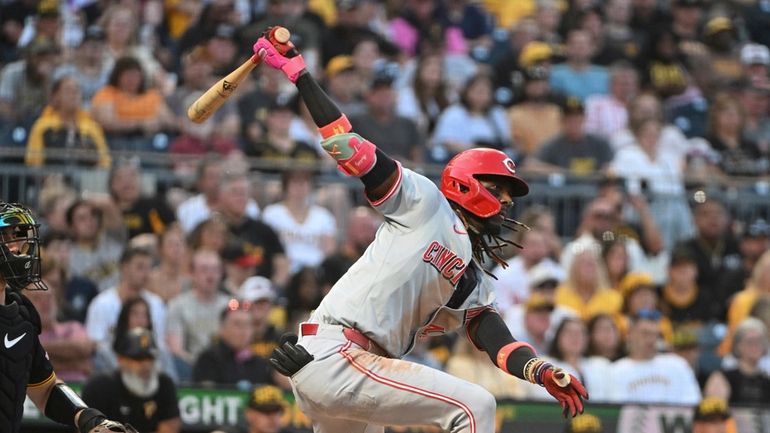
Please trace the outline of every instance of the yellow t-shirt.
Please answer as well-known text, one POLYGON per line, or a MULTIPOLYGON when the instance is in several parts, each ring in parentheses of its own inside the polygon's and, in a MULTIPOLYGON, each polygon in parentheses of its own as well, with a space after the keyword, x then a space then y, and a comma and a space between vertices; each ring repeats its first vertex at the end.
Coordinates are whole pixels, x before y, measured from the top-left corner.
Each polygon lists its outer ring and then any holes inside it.
POLYGON ((623 300, 622 295, 615 291, 607 288, 599 288, 586 303, 571 285, 565 283, 556 288, 555 299, 556 305, 574 310, 583 320, 587 320, 591 317, 598 314, 603 313, 614 315, 621 311, 623 304, 623 300))
POLYGON ((740 323, 745 319, 749 317, 751 310, 756 303, 760 295, 756 289, 750 287, 740 291, 734 297, 729 307, 727 316, 728 328, 728 333, 718 348, 719 354, 723 356, 728 354, 732 349, 732 341, 735 330, 740 323))
MULTIPOLYGON (((28 138, 25 157, 26 166, 39 167, 45 164, 45 150, 53 148, 64 150, 65 148, 60 141, 63 127, 63 123, 59 113, 50 106, 46 106, 40 116, 33 125, 28 138)), ((73 150, 80 151, 95 150, 97 154, 96 164, 102 168, 109 168, 111 164, 111 158, 102 127, 86 112, 81 110, 76 116, 75 125, 78 137, 73 150)))

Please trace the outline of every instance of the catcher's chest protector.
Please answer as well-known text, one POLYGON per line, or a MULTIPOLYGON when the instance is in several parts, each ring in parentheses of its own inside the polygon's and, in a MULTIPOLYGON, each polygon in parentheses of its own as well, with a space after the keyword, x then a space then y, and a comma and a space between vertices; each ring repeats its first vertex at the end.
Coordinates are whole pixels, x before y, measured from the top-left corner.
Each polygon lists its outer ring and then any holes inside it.
POLYGON ((0 305, 0 339, 3 340, 0 347, 0 432, 17 433, 20 429, 27 386, 33 357, 34 345, 37 335, 36 329, 29 320, 26 308, 19 308, 18 303, 9 305, 0 305))

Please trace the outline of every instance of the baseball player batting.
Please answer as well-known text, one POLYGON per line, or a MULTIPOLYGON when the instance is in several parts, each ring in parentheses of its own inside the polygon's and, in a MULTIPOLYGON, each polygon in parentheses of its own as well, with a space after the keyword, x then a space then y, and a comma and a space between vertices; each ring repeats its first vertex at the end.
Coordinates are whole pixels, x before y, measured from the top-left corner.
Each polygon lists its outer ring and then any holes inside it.
POLYGON ((312 420, 316 433, 383 432, 385 426, 432 425, 453 433, 494 433, 496 399, 481 387, 432 368, 399 359, 412 349, 418 337, 438 335, 464 328, 471 341, 503 371, 542 386, 561 403, 565 415, 581 413, 588 394, 579 380, 537 357, 531 345, 515 340, 494 308, 492 283, 480 264, 487 258, 503 264, 496 250, 507 242, 499 237, 503 227, 514 227, 516 222, 504 216, 515 198, 528 194, 528 185, 516 175, 514 162, 498 150, 478 148, 462 152, 450 161, 441 175, 440 189, 430 180, 404 167, 358 134, 352 133, 350 123, 306 70, 302 56, 294 49, 282 55, 263 35, 254 45, 254 53, 264 51, 264 63, 283 72, 297 87, 324 139, 322 145, 344 174, 361 178, 368 201, 387 218, 366 252, 334 286, 308 320, 300 325, 298 341, 291 337, 272 353, 271 362, 281 373, 290 377, 297 404, 312 420))

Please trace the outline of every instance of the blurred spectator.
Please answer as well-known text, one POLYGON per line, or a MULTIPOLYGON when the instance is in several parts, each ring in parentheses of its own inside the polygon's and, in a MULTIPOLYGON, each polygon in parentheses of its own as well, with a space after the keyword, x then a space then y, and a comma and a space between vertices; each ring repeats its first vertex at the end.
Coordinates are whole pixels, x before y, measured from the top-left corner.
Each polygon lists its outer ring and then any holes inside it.
MULTIPOLYGON (((529 297, 525 303, 510 308, 506 314, 506 324, 513 334, 515 333, 517 339, 528 343, 534 347, 537 353, 545 353, 550 342, 553 336, 551 331, 553 323, 552 316, 555 306, 553 297, 543 293, 539 293, 533 286, 533 292, 529 297)), ((542 289, 544 292, 553 289, 542 289)))
POLYGON ((681 357, 688 363, 695 374, 700 389, 704 389, 709 374, 711 370, 707 370, 706 362, 704 362, 704 347, 701 346, 701 336, 705 328, 699 324, 689 323, 676 326, 673 330, 672 338, 670 344, 671 352, 681 357))
POLYGON ((770 402, 770 377, 759 369, 759 360, 767 354, 770 343, 767 328, 759 319, 749 317, 741 322, 735 330, 732 353, 738 363, 735 367, 716 371, 710 376, 704 390, 705 395, 723 398, 733 405, 767 406, 770 402))
POLYGON ((70 275, 69 267, 72 245, 72 239, 62 232, 50 232, 41 239, 42 253, 44 257, 43 278, 47 278, 49 288, 54 294, 58 311, 57 318, 62 321, 73 320, 84 323, 86 318, 87 308, 92 299, 99 293, 98 288, 95 283, 86 278, 70 275), (50 271, 50 275, 45 274, 50 271))
POLYGON ((165 146, 159 149, 153 141, 156 134, 173 129, 175 125, 175 118, 166 104, 162 95, 158 90, 148 86, 144 70, 138 60, 133 57, 122 57, 117 59, 109 77, 108 84, 96 93, 92 101, 92 111, 95 118, 102 126, 107 134, 111 149, 121 151, 146 152, 156 150, 165 150, 165 146))
POLYGON ((595 53, 595 48, 592 42, 590 34, 583 30, 575 29, 568 32, 565 50, 566 61, 553 66, 550 81, 552 88, 568 96, 574 96, 583 101, 590 96, 607 94, 609 89, 609 76, 605 68, 591 63, 591 59, 595 53))
POLYGON ((174 357, 180 380, 189 380, 192 366, 200 353, 210 344, 217 332, 219 324, 217 315, 212 312, 220 311, 227 305, 228 297, 218 292, 218 286, 222 273, 222 267, 220 258, 214 251, 198 250, 192 254, 192 273, 191 290, 180 294, 169 303, 166 339, 169 349, 174 357))
POLYGON ((671 254, 668 270, 667 284, 661 289, 661 311, 675 324, 702 324, 717 317, 724 308, 723 306, 715 306, 710 294, 701 289, 698 284, 698 268, 695 258, 687 248, 678 247, 671 254))
MULTIPOLYGON (((729 308, 727 312, 727 322, 730 332, 721 345, 720 350, 723 355, 730 351, 731 347, 731 336, 735 331, 740 323, 749 316, 752 309, 760 298, 770 296, 770 249, 761 255, 753 269, 751 275, 744 288, 736 293, 730 293, 730 297, 721 299, 725 299, 725 303, 729 302, 729 308)), ((738 290, 738 288, 727 288, 727 289, 738 290)))
POLYGON ((120 281, 116 286, 104 291, 92 300, 89 306, 85 325, 91 340, 108 352, 115 337, 114 332, 123 304, 136 297, 143 298, 149 307, 149 312, 155 335, 163 337, 166 323, 166 309, 161 299, 156 295, 146 290, 152 264, 152 255, 146 250, 139 248, 129 248, 122 255, 120 259, 120 281))
POLYGON ((285 252, 284 247, 275 231, 266 224, 251 218, 247 213, 248 200, 250 196, 251 185, 247 177, 242 174, 225 174, 221 180, 220 187, 220 193, 217 208, 226 222, 231 235, 247 243, 247 247, 260 261, 257 274, 267 277, 278 287, 282 287, 286 284, 289 274, 289 262, 285 252))
POLYGON ((115 218, 112 212, 92 200, 77 200, 67 209, 66 218, 73 243, 70 254, 69 273, 74 276, 87 278, 97 284, 100 292, 116 286, 118 280, 118 262, 124 249, 125 233, 121 218, 115 218), (116 219, 121 227, 115 227, 116 219))
POLYGON ((449 89, 444 73, 443 57, 437 53, 419 55, 411 82, 406 86, 398 90, 397 101, 395 110, 397 115, 413 120, 416 124, 419 132, 423 137, 428 137, 433 131, 440 115, 454 99, 449 89))
MULTIPOLYGON (((545 142, 558 134, 562 123, 562 112, 551 91, 549 81, 549 72, 547 66, 537 65, 528 67, 522 72, 523 79, 520 100, 508 109, 509 126, 515 148, 523 157, 530 156, 537 152, 545 142)), ((531 46, 537 44, 542 46, 542 42, 533 42, 525 46, 521 56, 528 55, 530 50, 536 50, 531 46)), ((546 45, 542 49, 551 50, 546 45)))
POLYGON ((534 17, 538 27, 539 39, 551 45, 562 45, 563 41, 562 35, 559 30, 559 27, 563 17, 563 10, 561 4, 554 0, 542 0, 536 2, 536 9, 534 17))
POLYGON ((555 299, 556 305, 571 309, 584 320, 598 313, 607 313, 612 314, 620 312, 622 307, 622 298, 619 293, 607 287, 597 247, 587 245, 576 253, 568 268, 566 268, 567 278, 556 290, 555 299))
MULTIPOLYGON (((197 20, 189 26, 180 38, 176 47, 178 53, 184 53, 204 42, 206 38, 215 33, 218 26, 225 24, 236 26, 240 24, 238 15, 235 8, 235 1, 229 0, 214 0, 210 2, 205 2, 203 8, 197 16, 197 20)), ((248 41, 256 38, 257 32, 249 35, 248 41)), ((265 29, 259 29, 260 32, 265 29)))
POLYGON ((244 409, 244 416, 245 426, 227 427, 223 427, 213 431, 210 433, 290 433, 294 430, 283 428, 285 424, 284 416, 288 406, 284 396, 284 391, 272 385, 258 385, 250 390, 248 400, 244 409))
MULTIPOLYGON (((658 289, 654 283, 652 275, 642 272, 633 272, 626 275, 618 288, 623 298, 623 306, 622 311, 623 315, 620 321, 621 332, 624 333, 628 328, 628 321, 637 316, 644 311, 659 310, 659 298, 658 289)), ((671 343, 673 336, 673 329, 672 324, 668 317, 661 315, 659 322, 659 327, 662 339, 661 346, 667 346, 671 343)))
MULTIPOLYGON (((584 381, 587 389, 591 388, 591 399, 595 401, 607 401, 607 388, 612 385, 606 381, 606 374, 611 362, 604 358, 598 357, 585 358, 584 354, 586 350, 588 340, 586 326, 581 319, 573 317, 566 317, 560 321, 556 328, 547 350, 547 359, 558 362, 569 372, 584 381)), ((530 398, 541 400, 549 399, 547 392, 541 387, 529 383, 530 398)))
MULTIPOLYGON (((651 36, 648 44, 647 53, 641 58, 645 62, 642 68, 642 80, 643 86, 648 88, 662 99, 681 94, 687 86, 687 75, 677 43, 677 37, 673 30, 666 28, 658 28, 651 36)), ((691 0, 679 0, 679 2, 686 2, 691 0)), ((686 7, 689 12, 694 8, 686 7)))
MULTIPOLYGON (((643 121, 649 119, 663 119, 663 112, 660 99, 654 94, 648 92, 644 92, 639 94, 631 100, 628 110, 628 119, 627 126, 623 129, 615 132, 610 138, 610 143, 616 152, 624 147, 635 144, 636 139, 630 125, 638 125, 643 121)), ((674 152, 678 153, 683 157, 690 151, 692 146, 680 129, 676 126, 671 124, 664 124, 661 131, 660 146, 668 152, 674 152)))
POLYGON ((532 229, 540 231, 545 237, 548 251, 547 256, 554 260, 558 260, 561 254, 562 245, 560 236, 557 232, 555 212, 550 207, 538 204, 531 204, 521 213, 520 221, 532 229))
MULTIPOLYGON (((384 55, 380 46, 375 39, 367 37, 357 42, 350 53, 357 77, 357 80, 351 83, 359 85, 357 92, 363 96, 370 87, 375 77, 375 73, 380 70, 385 65, 388 60, 384 55)), ((399 73, 398 79, 408 76, 408 72, 415 62, 412 58, 403 68, 399 73)), ((362 5, 374 3, 370 0, 363 0, 362 5)), ((395 83, 398 88, 404 87, 402 83, 395 83)))
MULTIPOLYGON (((586 103, 586 122, 585 127, 587 132, 599 135, 608 138, 616 132, 625 128, 628 121, 628 106, 639 90, 639 78, 637 70, 629 63, 622 60, 613 64, 609 70, 609 95, 594 95, 587 98, 586 103)), ((628 0, 614 0, 613 3, 622 3, 628 0)))
POLYGON ((362 136, 374 143, 385 152, 402 161, 420 162, 423 158, 424 148, 424 139, 418 131, 416 121, 397 114, 396 109, 396 92, 393 87, 395 75, 385 67, 377 71, 369 88, 365 95, 366 109, 365 113, 350 119, 354 129, 362 136))
POLYGON ((761 152, 756 142, 748 141, 743 134, 746 118, 744 107, 738 99, 726 94, 720 94, 715 99, 709 111, 709 134, 707 138, 713 148, 720 156, 718 167, 723 174, 734 176, 755 176, 767 174, 770 169, 770 163, 767 152, 761 152))
POLYGON ((612 362, 620 358, 624 352, 622 336, 613 315, 605 313, 600 313, 591 317, 587 322, 587 329, 588 341, 585 353, 587 357, 599 357, 612 362))
POLYGON ((369 28, 365 11, 362 4, 369 0, 336 0, 337 19, 335 24, 327 29, 323 36, 322 45, 322 58, 321 64, 328 64, 329 60, 338 55, 352 54, 355 46, 364 39, 375 41, 380 48, 390 54, 396 53, 398 49, 382 36, 369 28))
POLYGON ((148 233, 159 237, 175 220, 175 215, 173 211, 162 197, 153 197, 142 193, 142 182, 138 158, 119 159, 110 171, 108 178, 108 191, 115 205, 122 212, 123 222, 126 227, 129 239, 141 234, 148 233))
POLYGON ((602 262, 605 270, 609 287, 617 290, 624 278, 629 272, 629 259, 625 244, 626 240, 625 236, 612 236, 602 242, 601 251, 602 262))
POLYGON ((350 210, 346 216, 344 224, 345 231, 335 251, 327 257, 319 266, 319 279, 326 293, 359 257, 360 258, 373 240, 376 232, 382 221, 381 215, 370 207, 364 206, 359 206, 350 210))
POLYGON ((706 397, 697 405, 693 416, 692 429, 692 433, 733 433, 737 430, 732 418, 726 400, 716 397, 706 397))
POLYGON ((119 367, 116 371, 93 377, 84 384, 82 391, 82 397, 89 405, 101 411, 111 419, 134 426, 139 432, 146 433, 152 432, 177 433, 181 431, 181 424, 176 388, 170 377, 157 369, 157 350, 152 333, 147 329, 133 328, 122 338, 117 350, 119 367))
POLYGON ((624 59, 628 59, 628 51, 634 50, 631 48, 610 44, 605 32, 605 9, 602 5, 593 4, 577 12, 575 19, 575 27, 588 32, 593 41, 595 53, 592 58, 592 63, 606 67, 624 59))
MULTIPOLYGON (((541 303, 554 304, 556 289, 564 278, 563 271, 547 262, 542 262, 525 272, 528 279, 528 284, 526 288, 527 298, 519 303, 513 304, 506 307, 497 306, 508 327, 514 335, 540 334, 539 327, 542 323, 535 314, 538 310, 537 306, 541 303), (533 296, 537 296, 536 300, 531 304, 528 299, 533 296)), ((549 313, 549 325, 545 335, 545 341, 549 340, 554 328, 566 317, 574 317, 574 312, 567 308, 554 306, 549 313)))
POLYGON ((364 87, 360 76, 357 72, 351 56, 347 55, 340 55, 331 59, 325 68, 326 86, 326 90, 342 112, 351 117, 366 113, 366 107, 362 99, 361 91, 364 87))
POLYGON ((192 377, 193 381, 211 385, 227 385, 250 386, 261 383, 273 383, 273 371, 266 359, 255 355, 251 350, 250 345, 253 334, 252 319, 247 307, 236 300, 232 300, 223 310, 219 316, 218 340, 205 349, 198 357, 194 365, 192 377))
POLYGON ((631 21, 634 17, 631 0, 610 0, 603 5, 604 9, 606 22, 604 24, 604 35, 606 46, 614 48, 616 52, 623 53, 626 60, 634 62, 639 55, 641 44, 641 38, 635 34, 631 26, 631 21))
MULTIPOLYGON (((245 93, 237 99, 238 112, 241 120, 241 130, 240 135, 241 145, 258 142, 264 139, 265 129, 265 121, 269 107, 281 96, 285 98, 287 93, 284 87, 286 82, 282 71, 269 68, 257 68, 255 72, 256 78, 252 89, 245 93)), ((248 90, 247 85, 242 85, 243 90, 248 90)), ((317 126, 313 126, 313 130, 317 130, 317 126)))
POLYGON ((465 86, 460 95, 460 101, 451 105, 440 115, 432 140, 432 147, 431 156, 434 162, 442 162, 446 161, 459 152, 475 147, 490 147, 505 151, 512 152, 511 141, 511 132, 505 110, 494 102, 492 91, 492 80, 487 74, 477 74, 466 82, 465 86), (463 124, 463 128, 456 127, 463 124))
POLYGON ((180 134, 171 141, 169 148, 169 152, 175 155, 186 155, 201 156, 211 152, 224 155, 238 148, 237 138, 240 131, 240 119, 238 115, 236 102, 232 99, 226 103, 212 114, 210 119, 202 123, 193 123, 187 116, 187 108, 208 89, 213 79, 212 66, 211 55, 207 54, 204 47, 199 46, 183 56, 181 73, 182 83, 167 99, 169 109, 176 115, 180 128, 180 134))
POLYGON ((740 50, 738 44, 738 31, 733 24, 732 18, 726 16, 718 15, 709 19, 704 26, 703 35, 704 42, 709 50, 714 75, 718 85, 726 86, 739 80, 743 73, 740 61, 740 50))
POLYGON ((210 217, 199 223, 192 231, 189 235, 188 243, 191 251, 206 250, 214 252, 219 255, 223 253, 229 237, 228 227, 224 218, 218 213, 212 213, 210 217))
POLYGON ((481 350, 476 349, 469 340, 461 338, 455 343, 452 354, 447 363, 445 371, 447 373, 481 386, 498 399, 521 399, 525 397, 524 382, 520 380, 516 380, 513 376, 506 374, 489 362, 489 356, 481 350))
MULTIPOLYGON (((693 257, 697 265, 697 284, 699 288, 714 306, 721 307, 718 314, 712 310, 712 318, 719 321, 724 321, 725 313, 730 297, 742 287, 723 287, 720 281, 721 276, 729 272, 737 270, 741 265, 741 255, 737 241, 730 231, 729 216, 724 204, 713 196, 706 196, 702 201, 694 203, 693 212, 695 225, 697 232, 693 238, 682 242, 676 248, 681 247, 693 257)), ((748 313, 749 306, 741 316, 745 317, 748 313)), ((770 255, 767 262, 770 264, 770 255)))
POLYGON ((36 208, 41 221, 40 233, 42 238, 51 233, 56 232, 62 234, 69 232, 69 228, 66 217, 67 210, 77 197, 77 190, 66 180, 61 176, 54 175, 46 177, 38 193, 36 208))
POLYGON ((212 33, 206 34, 204 39, 194 50, 198 47, 203 49, 203 54, 210 65, 214 76, 219 77, 226 75, 240 65, 238 53, 239 42, 236 32, 236 27, 231 24, 218 24, 212 33))
POLYGON ((760 153, 766 158, 770 152, 770 85, 765 89, 753 84, 746 84, 743 88, 740 98, 741 104, 744 108, 745 112, 745 121, 742 133, 744 141, 755 143, 760 153))
POLYGON ((284 194, 282 201, 270 205, 266 207, 262 216, 262 220, 273 228, 279 236, 285 248, 290 264, 289 272, 294 273, 303 267, 316 267, 330 254, 334 251, 336 244, 336 233, 337 223, 334 217, 326 208, 313 204, 314 176, 310 170, 290 169, 282 173, 282 190, 284 194))
POLYGON ((53 69, 58 59, 60 49, 53 41, 41 40, 32 43, 24 49, 24 57, 20 60, 5 65, 0 72, 0 132, 5 141, 12 136, 5 135, 15 128, 20 127, 25 129, 21 135, 17 133, 11 137, 20 145, 24 143, 28 132, 34 120, 45 105, 46 97, 46 92, 49 86, 53 69))
POLYGON ((494 64, 495 99, 500 103, 508 107, 514 102, 514 96, 518 97, 521 78, 521 70, 533 67, 536 64, 546 64, 550 66, 550 62, 553 51, 549 45, 536 41, 540 30, 532 17, 525 17, 518 21, 507 33, 507 39, 504 46, 495 50, 499 51, 494 64), (529 50, 525 50, 529 45, 529 50))
POLYGON ((190 287, 190 259, 189 250, 183 232, 177 224, 172 224, 159 235, 158 262, 151 271, 148 283, 146 288, 157 295, 167 304, 178 295, 190 287))
POLYGON ((279 94, 267 108, 264 120, 265 135, 255 142, 248 141, 243 148, 246 156, 264 159, 270 161, 270 165, 261 167, 262 171, 274 172, 277 168, 281 168, 298 163, 312 166, 319 158, 319 153, 314 147, 307 143, 295 140, 290 136, 290 127, 295 115, 293 104, 297 101, 284 94, 279 94))
POLYGON ((273 318, 283 312, 280 307, 276 308, 276 293, 268 279, 260 276, 254 276, 248 278, 241 286, 239 292, 239 298, 243 300, 244 306, 248 304, 248 310, 251 314, 253 331, 251 346, 252 351, 258 356, 266 359, 270 357, 274 348, 278 345, 280 334, 279 328, 274 325, 273 318))
POLYGON ((701 393, 693 371, 685 360, 674 354, 657 353, 657 344, 660 332, 659 323, 661 316, 657 310, 643 310, 631 319, 627 340, 629 355, 611 364, 606 380, 613 385, 608 387, 608 396, 610 401, 628 403, 688 404, 693 406, 701 399, 701 393))
MULTIPOLYGON (((200 159, 196 173, 196 194, 182 202, 177 209, 177 218, 184 232, 189 234, 197 226, 211 216, 212 208, 216 207, 218 199, 223 167, 221 158, 213 154, 200 159)), ((250 198, 247 203, 246 213, 254 219, 259 218, 260 210, 256 202, 250 198)))
POLYGON ((587 133, 585 129, 585 109, 582 102, 578 98, 568 97, 562 105, 561 132, 556 136, 547 141, 526 161, 525 166, 528 170, 550 173, 561 171, 565 171, 575 175, 588 175, 603 171, 613 158, 613 151, 606 139, 597 135, 587 133))
POLYGON ((747 43, 741 48, 740 57, 741 63, 743 67, 743 75, 749 82, 753 86, 762 89, 767 90, 770 85, 770 49, 765 45, 754 43, 747 43))
POLYGON ((658 120, 653 118, 630 123, 630 127, 635 137, 635 144, 618 149, 611 163, 611 170, 618 176, 626 179, 629 193, 635 195, 644 194, 649 197, 652 215, 663 236, 665 246, 668 250, 677 242, 693 235, 692 216, 686 200, 684 185, 684 168, 685 162, 682 154, 663 147, 662 123, 658 120))
MULTIPOLYGON (((139 39, 139 30, 140 24, 138 15, 139 9, 134 9, 128 4, 113 3, 108 5, 99 18, 96 24, 105 31, 105 46, 103 52, 107 60, 106 69, 114 71, 121 58, 129 57, 135 59, 140 70, 147 75, 142 79, 147 83, 147 87, 157 87, 161 92, 165 89, 167 76, 166 72, 152 53, 152 46, 139 39)), ((109 81, 112 85, 116 85, 110 78, 109 81)))
POLYGON ((505 261, 507 266, 496 266, 491 272, 497 278, 493 281, 498 311, 506 311, 510 306, 525 302, 530 294, 530 289, 534 287, 533 281, 538 283, 553 282, 560 283, 564 278, 564 272, 558 263, 549 257, 549 249, 546 234, 536 228, 517 233, 516 242, 523 247, 519 254, 505 261))
POLYGON ((740 234, 738 241, 741 258, 741 266, 731 270, 721 275, 720 285, 731 288, 734 291, 744 287, 748 284, 755 267, 762 254, 770 249, 770 224, 762 218, 757 218, 745 226, 740 234))
POLYGON ((93 165, 103 168, 109 168, 111 161, 108 145, 101 127, 82 107, 82 98, 78 82, 73 76, 64 76, 53 83, 48 104, 32 126, 26 145, 25 163, 29 166, 39 167, 44 165, 67 164, 93 165))
POLYGON ((165 28, 167 29, 168 35, 173 42, 177 42, 182 36, 197 20, 204 6, 204 2, 200 1, 186 1, 178 2, 173 0, 163 2, 164 10, 163 16, 165 28))
POLYGON ((696 42, 700 34, 701 19, 705 9, 705 2, 701 0, 673 0, 671 4, 671 22, 668 26, 675 37, 675 42, 682 50, 686 52, 688 43, 696 42))
POLYGON ((58 66, 53 72, 53 79, 58 80, 65 76, 73 76, 77 81, 81 90, 84 109, 90 109, 91 100, 100 88, 107 84, 110 69, 104 54, 105 46, 105 37, 104 30, 97 26, 89 26, 86 30, 80 46, 74 51, 72 59, 58 66))
POLYGON ((224 294, 242 300, 241 287, 246 280, 256 274, 257 265, 260 263, 259 257, 255 255, 248 249, 246 244, 238 239, 230 238, 221 254, 223 260, 224 270, 224 277, 222 281, 220 289, 224 294))
POLYGON ((301 269, 290 278, 285 290, 286 295, 287 329, 297 329, 300 323, 308 319, 312 311, 317 308, 324 294, 321 289, 318 273, 314 268, 305 267, 301 269))
POLYGON ((85 329, 80 322, 73 320, 62 321, 58 317, 58 308, 56 296, 61 291, 65 276, 65 270, 55 263, 49 265, 50 261, 47 258, 43 265, 50 268, 43 271, 43 280, 49 287, 48 291, 29 290, 24 293, 32 302, 39 314, 42 328, 39 337, 41 343, 45 349, 48 358, 56 370, 57 377, 65 381, 77 382, 85 380, 91 373, 91 360, 95 347, 94 343, 89 339, 85 329))
POLYGON ((444 44, 446 51, 452 53, 467 52, 467 45, 460 29, 451 25, 446 19, 441 3, 436 0, 406 0, 402 5, 396 16, 390 22, 389 37, 401 51, 409 57, 417 56, 426 44, 434 44, 440 41, 444 44))
POLYGON ((29 0, 12 0, 0 4, 0 25, 2 25, 2 33, 0 33, 0 65, 17 60, 20 54, 19 49, 21 46, 20 41, 26 20, 33 16, 36 10, 37 1, 29 0))

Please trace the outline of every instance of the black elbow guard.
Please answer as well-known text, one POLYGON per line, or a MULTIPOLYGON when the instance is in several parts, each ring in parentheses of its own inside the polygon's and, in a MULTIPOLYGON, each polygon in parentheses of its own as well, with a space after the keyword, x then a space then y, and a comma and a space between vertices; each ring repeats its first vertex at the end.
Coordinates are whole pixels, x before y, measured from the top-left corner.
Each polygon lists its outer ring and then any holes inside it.
POLYGON ((60 383, 54 386, 47 400, 44 412, 47 417, 56 422, 62 424, 72 427, 76 427, 75 422, 75 416, 78 411, 88 408, 87 406, 77 394, 69 387, 66 384, 60 383))

